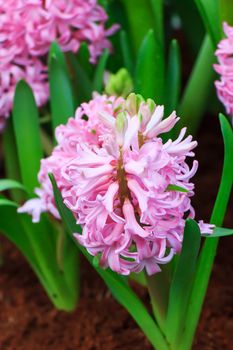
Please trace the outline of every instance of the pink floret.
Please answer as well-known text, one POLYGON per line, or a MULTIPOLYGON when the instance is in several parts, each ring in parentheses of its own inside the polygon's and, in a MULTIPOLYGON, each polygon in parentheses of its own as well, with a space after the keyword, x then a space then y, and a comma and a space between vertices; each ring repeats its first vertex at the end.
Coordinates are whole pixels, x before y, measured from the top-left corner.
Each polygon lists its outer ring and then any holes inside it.
POLYGON ((24 79, 32 87, 38 107, 44 105, 47 101, 49 96, 47 68, 44 64, 47 60, 46 56, 49 51, 51 43, 54 41, 58 42, 63 52, 71 51, 75 53, 79 50, 81 43, 86 42, 88 46, 90 54, 90 61, 95 64, 97 59, 102 53, 105 48, 111 50, 111 44, 108 37, 114 33, 120 26, 114 25, 106 30, 106 22, 108 17, 104 9, 98 4, 96 0, 23 0, 0 0, 0 109, 0 132, 4 127, 5 121, 12 109, 13 99, 16 85, 19 80, 24 79))
POLYGON ((223 23, 223 27, 226 38, 222 39, 219 43, 215 55, 217 56, 218 64, 215 64, 214 67, 215 71, 220 75, 220 80, 215 82, 218 97, 225 107, 227 114, 233 116, 233 27, 229 26, 227 23, 223 23))
MULTIPOLYGON (((82 235, 75 234, 76 239, 94 256, 101 254, 100 262, 101 266, 108 267, 121 274, 125 275, 145 269, 149 275, 160 271, 159 265, 168 263, 176 253, 180 253, 186 217, 195 217, 190 198, 194 195, 194 185, 191 180, 197 170, 198 164, 195 159, 191 167, 187 163, 187 157, 194 157, 193 150, 198 143, 189 136, 185 137, 186 128, 182 129, 178 138, 164 143, 160 137, 161 133, 170 131, 179 119, 174 112, 167 118, 163 120, 163 106, 156 106, 151 100, 136 102, 137 96, 132 93, 127 99, 102 96, 96 96, 91 102, 82 104, 77 110, 74 118, 70 118, 67 124, 59 126, 56 130, 56 136, 58 143, 50 157, 42 161, 39 176, 41 189, 37 189, 38 203, 33 199, 26 203, 19 211, 32 214, 34 221, 38 221, 39 201, 41 206, 41 212, 48 211, 57 218, 59 217, 54 201, 52 189, 47 173, 53 173, 65 204, 73 213, 77 221, 83 228, 82 235), (176 190, 170 185, 182 187, 183 191, 176 190)), ((212 227, 200 222, 205 233, 211 233, 212 227)))

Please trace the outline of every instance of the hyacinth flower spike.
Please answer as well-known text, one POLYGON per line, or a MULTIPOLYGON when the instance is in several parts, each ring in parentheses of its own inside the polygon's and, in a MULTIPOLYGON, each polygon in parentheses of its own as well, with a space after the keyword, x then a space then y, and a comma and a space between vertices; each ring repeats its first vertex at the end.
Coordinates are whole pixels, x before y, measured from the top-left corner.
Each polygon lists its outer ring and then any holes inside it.
MULTIPOLYGON (((190 181, 197 169, 198 163, 194 160, 191 169, 186 162, 187 157, 194 157, 193 150, 198 143, 189 136, 185 137, 186 128, 182 129, 178 138, 164 143, 159 135, 172 129, 179 119, 174 112, 167 118, 163 119, 163 106, 158 106, 151 100, 144 101, 140 95, 131 94, 127 99, 97 95, 91 102, 82 104, 76 112, 75 118, 70 118, 67 124, 59 126, 56 130, 58 144, 50 157, 42 161, 39 179, 42 187, 35 190, 39 198, 30 200, 21 207, 18 211, 31 213, 34 221, 38 221, 40 212, 48 211, 57 218, 59 217, 54 201, 52 188, 47 173, 53 173, 64 200, 65 205, 72 211, 83 231, 81 235, 75 235, 76 239, 94 256, 101 254, 100 265, 127 276, 132 272, 140 272, 145 268, 149 275, 161 270, 159 265, 168 263, 176 253, 180 252, 182 244, 185 217, 194 217, 194 211, 190 199, 194 194, 194 185, 190 181), (176 186, 184 191, 175 191, 169 186, 176 186)), ((209 227, 204 226, 205 232, 209 227)))

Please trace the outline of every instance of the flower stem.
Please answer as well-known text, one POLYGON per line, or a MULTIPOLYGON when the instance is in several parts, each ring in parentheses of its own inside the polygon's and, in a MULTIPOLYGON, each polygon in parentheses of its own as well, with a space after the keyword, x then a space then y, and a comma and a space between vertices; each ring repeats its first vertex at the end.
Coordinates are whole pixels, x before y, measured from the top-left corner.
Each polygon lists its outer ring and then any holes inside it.
POLYGON ((212 65, 214 62, 214 52, 212 44, 210 39, 207 34, 203 42, 196 61, 192 71, 191 75, 184 92, 179 109, 179 113, 181 117, 181 122, 183 126, 187 126, 190 133, 195 134, 198 128, 206 106, 209 92, 209 89, 213 82, 214 75, 214 71, 212 65))

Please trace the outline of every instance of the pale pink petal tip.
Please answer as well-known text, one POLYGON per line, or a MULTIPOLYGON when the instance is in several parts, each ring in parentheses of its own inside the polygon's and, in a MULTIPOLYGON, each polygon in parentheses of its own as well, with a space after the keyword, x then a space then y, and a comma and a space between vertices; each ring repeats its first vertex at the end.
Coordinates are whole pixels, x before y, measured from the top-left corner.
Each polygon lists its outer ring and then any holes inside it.
POLYGON ((40 198, 36 198, 34 199, 28 200, 24 205, 17 209, 17 212, 20 213, 27 213, 31 215, 32 217, 32 222, 34 223, 38 223, 40 220, 41 213, 45 212, 47 208, 42 205, 42 201, 40 198))
MULTIPOLYGON (((164 120, 163 106, 156 106, 152 100, 145 101, 138 95, 132 94, 126 99, 96 95, 89 103, 83 103, 77 110, 74 118, 70 118, 66 125, 60 125, 56 130, 57 145, 50 156, 42 161, 38 178, 42 188, 35 190, 40 199, 26 203, 20 210, 32 214, 34 221, 38 220, 40 212, 47 211, 59 219, 54 200, 52 187, 47 174, 53 173, 65 204, 72 212, 78 224, 82 226, 82 235, 74 234, 75 238, 93 256, 100 255, 100 265, 104 268, 108 267, 120 274, 125 275, 145 269, 148 275, 159 272, 161 264, 167 264, 173 256, 181 251, 186 216, 194 218, 194 211, 191 205, 191 198, 194 194, 194 185, 191 180, 197 170, 198 163, 195 159, 191 166, 187 159, 194 156, 195 142, 190 135, 185 136, 186 128, 182 129, 177 139, 163 143, 160 134, 170 131, 178 120, 175 113, 164 120), (169 189, 170 184, 187 189, 188 193, 169 189)), ((213 227, 200 221, 201 231, 209 232, 213 227)))
POLYGON ((198 223, 201 233, 202 234, 212 234, 214 229, 216 226, 212 224, 204 223, 203 219, 202 221, 201 219, 198 223))

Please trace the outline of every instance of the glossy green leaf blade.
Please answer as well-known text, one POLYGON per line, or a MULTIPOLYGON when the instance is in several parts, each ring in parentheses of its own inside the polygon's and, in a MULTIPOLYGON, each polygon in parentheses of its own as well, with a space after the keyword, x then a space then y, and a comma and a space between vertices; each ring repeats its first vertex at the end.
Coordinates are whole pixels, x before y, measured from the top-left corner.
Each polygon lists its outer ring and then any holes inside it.
MULTIPOLYGON (((193 339, 200 315, 210 276, 216 252, 219 239, 217 237, 212 239, 206 238, 206 239, 199 258, 198 265, 189 305, 186 318, 186 325, 182 339, 180 350, 186 350, 191 349, 193 339)), ((233 178, 233 166, 232 168, 233 160, 233 133, 232 128, 226 117, 220 113, 220 121, 224 144, 224 160, 221 180, 218 192, 211 218, 211 223, 221 227, 223 221, 232 188, 233 178)))
POLYGON ((36 104, 32 91, 25 81, 20 81, 17 85, 14 99, 13 114, 13 122, 20 167, 21 176, 23 185, 27 188, 30 193, 33 193, 35 187, 38 185, 37 176, 40 166, 40 161, 43 156, 40 134, 38 110, 36 104))
POLYGON ((92 90, 92 85, 91 81, 86 72, 86 71, 77 59, 77 58, 73 53, 69 53, 68 55, 71 68, 73 72, 73 84, 75 89, 75 93, 76 103, 79 104, 83 102, 83 101, 87 101, 91 98, 92 90))
MULTIPOLYGON (((9 118, 6 128, 4 131, 3 136, 3 143, 4 161, 4 165, 5 175, 9 178, 19 181, 21 181, 20 171, 19 166, 19 162, 17 153, 16 142, 14 133, 13 124, 12 118, 9 118)), ((18 202, 22 201, 24 197, 24 193, 20 190, 16 190, 12 189, 14 190, 10 190, 10 195, 12 199, 18 202)))
POLYGON ((18 207, 18 204, 13 201, 10 200, 6 198, 0 198, 0 204, 1 208, 3 206, 18 207))
POLYGON ((93 75, 93 71, 95 70, 95 66, 90 62, 90 53, 87 42, 82 42, 80 46, 80 48, 76 56, 78 62, 79 62, 87 76, 90 77, 93 75))
POLYGON ((74 289, 67 292, 65 282, 62 273, 56 265, 53 251, 49 251, 49 255, 47 255, 50 239, 46 239, 46 235, 51 234, 51 231, 47 232, 38 223, 36 226, 30 222, 30 218, 25 215, 20 215, 16 213, 16 208, 7 203, 3 206, 0 205, 0 231, 12 242, 13 242, 26 258, 36 274, 51 300, 58 309, 72 310, 75 306, 77 297, 73 298, 74 289))
POLYGON ((20 183, 14 180, 10 179, 0 179, 0 192, 3 191, 13 189, 19 189, 25 191, 26 191, 25 185, 24 187, 21 183, 20 183))
POLYGON ((9 118, 6 128, 4 131, 3 136, 3 140, 4 160, 5 172, 7 177, 20 181, 20 174, 18 157, 17 152, 16 144, 13 126, 12 118, 9 118))
MULTIPOLYGON (((123 281, 122 277, 113 272, 109 270, 104 270, 99 268, 97 264, 93 264, 93 258, 87 251, 84 247, 80 246, 75 239, 75 242, 82 253, 93 266, 103 279, 108 286, 112 293, 119 303, 125 307, 141 328, 150 341, 157 350, 168 350, 168 347, 164 338, 159 329, 151 317, 148 313, 145 307, 140 300, 127 284, 123 281)), ((52 183, 53 187, 54 195, 57 208, 61 216, 63 222, 67 229, 70 235, 74 240, 73 233, 81 232, 81 229, 76 223, 74 216, 64 204, 60 193, 58 189, 54 178, 52 174, 50 174, 50 179, 52 183)))
POLYGON ((131 74, 133 74, 133 61, 131 53, 131 49, 130 49, 128 37, 126 32, 122 30, 120 33, 120 39, 121 49, 123 57, 124 66, 128 71, 131 74))
POLYGON ((200 248, 201 238, 199 227, 197 223, 194 220, 188 219, 185 224, 184 237, 181 254, 180 254, 170 289, 166 323, 166 335, 170 343, 175 348, 179 348, 178 344, 184 327, 187 308, 196 266, 198 254, 200 248))
POLYGON ((61 51, 58 45, 53 44, 51 47, 49 57, 49 73, 50 95, 50 102, 51 106, 52 120, 54 130, 58 125, 66 123, 69 117, 73 116, 74 112, 74 106, 72 90, 68 73, 65 62, 64 54, 61 51))
POLYGON ((166 191, 174 191, 183 192, 185 193, 190 192, 188 190, 180 186, 175 185, 171 184, 167 187, 166 191))
POLYGON ((197 7, 194 0, 173 0, 170 2, 172 7, 171 11, 175 14, 178 15, 182 24, 182 37, 186 39, 187 46, 185 50, 186 52, 187 48, 191 50, 190 54, 197 54, 201 44, 205 31, 204 23, 197 7))
POLYGON ((233 2, 230 0, 218 0, 220 1, 220 5, 221 21, 222 22, 226 21, 228 24, 232 26, 233 24, 233 2))
POLYGON ((25 232, 19 216, 16 211, 17 204, 10 201, 5 200, 5 202, 0 198, 0 232, 3 234, 20 249, 23 254, 27 259, 40 278, 43 279, 41 272, 34 256, 32 248, 25 232))
POLYGON ((233 166, 232 168, 233 160, 233 131, 231 126, 227 118, 222 114, 220 114, 219 117, 224 144, 224 159, 222 175, 217 197, 211 217, 211 223, 212 223, 218 226, 221 226, 224 218, 232 187, 233 179, 233 166))
POLYGON ((48 58, 48 62, 50 62, 52 58, 56 58, 56 59, 59 63, 59 64, 67 74, 68 72, 66 62, 66 60, 64 54, 61 50, 60 47, 57 42, 52 42, 52 44, 51 44, 48 58))
POLYGON ((180 105, 178 111, 181 118, 179 125, 179 128, 184 127, 188 127, 188 133, 195 134, 199 126, 208 101, 209 92, 211 87, 213 85, 214 75, 213 64, 215 59, 214 56, 214 50, 209 36, 207 34, 204 39, 198 55, 194 65, 189 79, 184 91, 180 105))
POLYGON ((215 228, 212 234, 202 234, 202 236, 209 238, 214 238, 219 237, 219 238, 227 236, 233 235, 233 229, 224 228, 220 227, 215 227, 215 228))
POLYGON ((135 92, 141 94, 145 98, 151 98, 155 100, 157 104, 163 102, 164 80, 164 68, 163 49, 161 45, 155 40, 155 36, 153 30, 149 30, 146 36, 143 41, 138 54, 136 66, 135 77, 135 92))
POLYGON ((214 44, 215 45, 218 43, 221 38, 220 12, 219 1, 220 0, 195 0, 196 4, 203 19, 205 25, 208 32, 211 37, 214 44))
POLYGON ((74 282, 72 289, 69 282, 67 286, 67 277, 65 272, 58 264, 56 252, 56 236, 57 232, 54 232, 54 228, 50 221, 47 219, 46 215, 42 215, 39 223, 32 223, 30 217, 25 214, 21 214, 21 220, 32 248, 34 255, 41 270, 46 283, 45 287, 47 292, 55 306, 59 309, 69 311, 73 310, 76 306, 78 294, 78 289, 74 287, 77 285, 77 272, 79 268, 76 259, 77 253, 76 249, 74 250, 70 249, 69 254, 69 260, 73 258, 73 262, 70 266, 71 270, 70 273, 73 274, 74 282), (74 269, 76 269, 76 274, 74 270, 74 269))
POLYGON ((130 38, 135 54, 137 55, 144 37, 148 31, 148 30, 152 29, 156 32, 156 36, 159 43, 163 45, 163 0, 121 0, 124 6, 127 15, 129 30, 130 38))
POLYGON ((101 57, 100 58, 98 63, 96 69, 93 81, 93 90, 98 92, 101 93, 103 89, 104 73, 104 72, 106 68, 107 61, 109 57, 109 52, 106 48, 105 50, 101 57))
POLYGON ((165 100, 164 106, 165 104, 165 114, 170 114, 172 111, 177 109, 177 106, 180 92, 181 84, 181 70, 180 55, 180 51, 179 46, 177 40, 172 40, 170 46, 169 50, 168 65, 166 74, 165 93, 164 102, 165 100))

